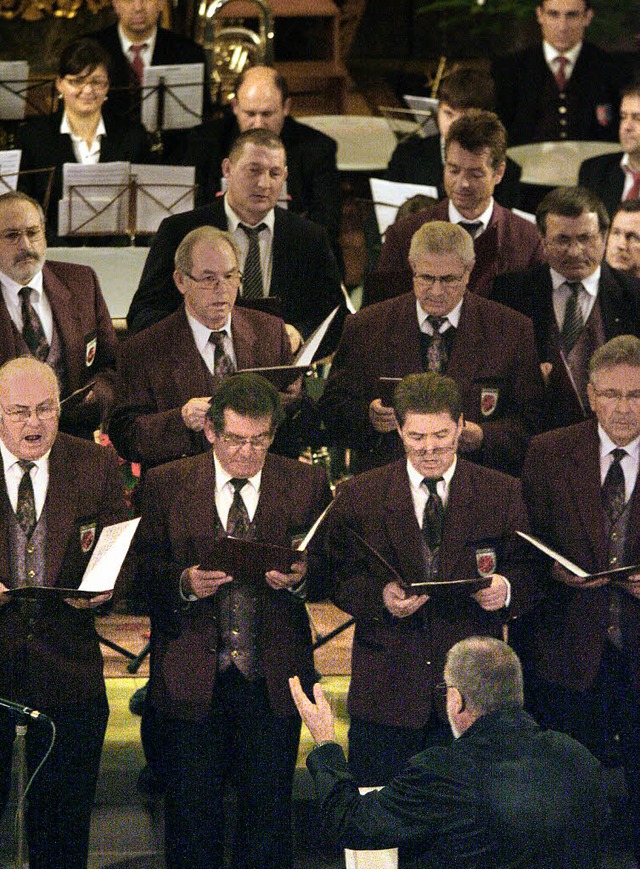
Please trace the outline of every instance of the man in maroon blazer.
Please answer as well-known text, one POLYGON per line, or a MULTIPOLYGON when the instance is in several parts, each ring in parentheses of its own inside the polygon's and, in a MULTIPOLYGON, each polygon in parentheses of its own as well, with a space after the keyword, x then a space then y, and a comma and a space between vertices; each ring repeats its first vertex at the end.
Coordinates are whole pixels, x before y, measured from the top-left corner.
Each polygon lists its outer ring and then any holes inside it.
POLYGON ((143 517, 137 542, 142 571, 147 584, 153 625, 153 663, 148 697, 161 722, 167 788, 165 796, 165 856, 168 869, 221 869, 223 862, 225 784, 231 776, 238 788, 238 854, 234 864, 249 869, 292 869, 291 820, 291 791, 301 725, 288 691, 288 677, 299 672, 307 691, 315 680, 310 629, 304 605, 307 568, 307 556, 298 558, 287 574, 272 569, 252 584, 239 565, 234 575, 216 569, 216 541, 228 534, 288 547, 312 525, 331 498, 325 473, 320 468, 267 453, 282 413, 279 395, 272 385, 253 373, 225 379, 212 399, 205 419, 205 434, 213 450, 151 470, 145 484, 143 517))
MULTIPOLYGON (((640 341, 636 336, 617 336, 597 350, 591 359, 588 395, 595 418, 533 438, 523 470, 523 493, 534 534, 589 574, 640 562, 640 488, 638 481, 640 438, 640 341)), ((532 632, 532 664, 535 683, 534 710, 543 724, 569 733, 602 757, 609 739, 616 734, 625 770, 636 859, 640 859, 640 575, 582 579, 547 558, 541 569, 547 590, 546 602, 532 632)))
POLYGON ((165 319, 129 339, 122 346, 119 358, 115 408, 110 421, 109 434, 120 455, 149 467, 184 456, 197 454, 207 448, 203 428, 210 397, 224 375, 238 369, 291 364, 291 346, 283 320, 267 314, 234 306, 241 280, 235 246, 228 233, 206 226, 195 229, 184 238, 176 251, 174 281, 184 298, 184 305, 165 319), (211 342, 212 331, 216 340, 222 340, 222 348, 211 342))
POLYGON ((24 354, 35 355, 52 366, 58 376, 63 400, 79 389, 94 381, 90 390, 73 406, 63 409, 60 426, 63 431, 87 437, 105 420, 112 403, 117 339, 95 272, 87 266, 57 262, 46 262, 46 243, 42 210, 38 202, 23 193, 14 191, 0 195, 0 284, 2 295, 0 302, 0 363, 24 354), (39 345, 32 337, 34 329, 28 321, 35 316, 35 331, 44 333, 39 345), (26 301, 21 293, 24 288, 31 288, 26 301), (25 306, 31 309, 25 315, 25 306))
MULTIPOLYGON (((97 596, 90 602, 60 598, 24 599, 9 597, 6 590, 27 586, 78 587, 102 528, 128 518, 116 457, 114 451, 58 432, 59 392, 54 371, 42 362, 26 357, 7 362, 0 370, 0 690, 2 697, 45 713, 56 725, 54 749, 29 789, 27 828, 30 864, 44 869, 81 868, 87 865, 90 819, 108 713, 101 652, 90 607, 105 602, 110 595, 97 596)), ((0 710, 0 813, 7 803, 11 778, 11 753, 17 719, 5 710, 0 710)), ((51 729, 42 719, 28 721, 27 764, 31 775, 42 758, 51 740, 51 729)))
POLYGON ((453 380, 430 372, 406 376, 396 390, 393 402, 405 458, 348 480, 340 487, 338 497, 326 521, 325 551, 328 559, 325 572, 333 602, 356 618, 348 706, 350 715, 349 762, 359 785, 384 785, 412 755, 449 737, 441 701, 435 700, 447 650, 460 639, 476 634, 502 637, 503 625, 528 607, 531 589, 526 549, 514 532, 528 526, 516 479, 456 457, 463 430, 463 400, 453 380), (483 576, 489 584, 478 591, 410 588, 411 583, 469 580, 483 576), (373 547, 386 566, 367 547, 373 547))
POLYGON ((444 185, 447 197, 427 213, 418 212, 399 221, 388 228, 376 270, 375 280, 386 284, 387 290, 383 298, 402 293, 412 279, 406 263, 411 240, 416 230, 428 220, 445 220, 460 224, 469 231, 474 241, 476 259, 469 283, 470 288, 481 295, 490 297, 493 280, 497 274, 520 270, 545 261, 543 245, 535 226, 496 203, 493 197, 495 187, 504 176, 507 141, 505 129, 494 113, 481 110, 471 110, 451 125, 445 141, 444 185))
POLYGON ((542 399, 542 382, 530 319, 466 290, 474 262, 473 244, 468 232, 448 222, 429 222, 416 231, 410 253, 414 291, 365 309, 347 319, 324 393, 319 404, 328 432, 338 444, 355 449, 359 468, 387 462, 401 453, 391 401, 381 391, 380 377, 398 377, 428 369, 453 377, 460 389, 465 420, 459 448, 475 461, 512 473, 519 472, 529 438, 537 429, 542 399))

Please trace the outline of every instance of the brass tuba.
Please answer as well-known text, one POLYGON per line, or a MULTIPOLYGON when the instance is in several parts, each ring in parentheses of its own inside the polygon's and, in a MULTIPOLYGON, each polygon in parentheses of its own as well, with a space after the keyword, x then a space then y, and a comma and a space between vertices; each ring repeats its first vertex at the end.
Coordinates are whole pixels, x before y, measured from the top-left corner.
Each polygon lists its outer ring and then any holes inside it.
POLYGON ((203 45, 211 74, 212 91, 219 104, 227 104, 233 93, 233 88, 236 77, 248 66, 259 64, 272 65, 274 56, 273 44, 274 38, 273 15, 266 0, 244 0, 258 7, 259 32, 243 26, 241 18, 222 18, 220 12, 229 3, 237 2, 237 0, 201 0, 198 12, 196 26, 196 40, 203 45))

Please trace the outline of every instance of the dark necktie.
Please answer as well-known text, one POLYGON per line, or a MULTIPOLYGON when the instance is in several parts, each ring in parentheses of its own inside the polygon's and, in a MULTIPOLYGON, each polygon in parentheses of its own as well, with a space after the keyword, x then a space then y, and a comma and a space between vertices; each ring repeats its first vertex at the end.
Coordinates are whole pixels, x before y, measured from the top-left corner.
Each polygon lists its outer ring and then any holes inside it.
POLYGON ((143 50, 147 48, 147 43, 131 45, 129 50, 132 55, 131 63, 131 67, 135 76, 138 85, 142 84, 144 64, 141 54, 143 50))
POLYGON ((569 59, 562 55, 560 55, 555 59, 556 71, 554 75, 558 89, 563 94, 567 85, 566 68, 569 63, 569 59))
POLYGON ((424 538, 430 550, 434 551, 441 545, 444 516, 444 508, 443 503, 437 491, 437 483, 443 479, 441 476, 437 478, 424 478, 422 482, 427 488, 429 493, 429 497, 425 505, 423 516, 423 523, 422 530, 424 538))
POLYGON ((242 288, 242 296, 249 299, 256 298, 262 298, 264 294, 263 278, 261 264, 259 242, 258 238, 261 230, 266 228, 266 224, 261 223, 257 226, 252 228, 240 223, 239 225, 243 232, 247 235, 249 243, 243 271, 242 288))
POLYGON ((584 326, 582 315, 579 304, 579 293, 582 288, 582 282, 567 282, 564 283, 570 290, 566 305, 564 318, 561 333, 562 341, 565 352, 569 353, 575 344, 584 326))
POLYGON ((480 221, 469 222, 465 221, 461 221, 457 224, 467 231, 473 240, 482 226, 482 222, 480 221))
POLYGON ((435 332, 430 337, 427 353, 427 370, 435 373, 442 374, 446 371, 448 356, 445 337, 439 330, 447 318, 428 315, 427 320, 435 332))
POLYGON ((215 349, 214 356, 214 368, 213 372, 215 377, 224 377, 235 372, 236 369, 233 360, 227 352, 224 345, 225 331, 212 331, 209 338, 210 343, 212 343, 215 349))
POLYGON ((233 500, 229 512, 227 522, 227 535, 242 538, 246 536, 250 526, 250 518, 244 500, 241 495, 241 491, 248 481, 246 478, 233 478, 229 481, 234 490, 233 500))
POLYGON ((633 180, 630 188, 624 198, 625 201, 640 198, 640 171, 633 170, 628 165, 626 168, 626 172, 631 175, 633 180))
POLYGON ((18 487, 16 515, 21 528, 29 539, 36 525, 36 517, 35 500, 33 486, 30 474, 31 469, 35 466, 35 462, 24 460, 19 460, 18 464, 22 470, 23 474, 18 487))
POLYGON ((40 361, 46 361, 50 349, 44 331, 41 321, 30 300, 31 288, 27 286, 20 289, 19 294, 21 298, 21 311, 23 323, 22 336, 31 354, 40 361))
POLYGON ((615 448, 611 453, 613 460, 607 473, 601 489, 603 506, 612 524, 615 524, 624 510, 626 497, 624 473, 621 465, 621 461, 627 454, 625 450, 620 448, 615 448))

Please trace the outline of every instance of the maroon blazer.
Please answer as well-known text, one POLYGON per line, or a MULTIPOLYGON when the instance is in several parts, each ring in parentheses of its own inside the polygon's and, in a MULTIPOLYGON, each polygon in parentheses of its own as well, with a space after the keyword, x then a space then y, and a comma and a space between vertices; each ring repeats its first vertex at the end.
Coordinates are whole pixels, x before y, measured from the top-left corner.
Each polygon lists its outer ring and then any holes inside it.
MULTIPOLYGON (((102 657, 91 611, 76 609, 62 601, 32 605, 13 601, 0 606, 0 695, 33 707, 55 707, 92 701, 105 695, 102 657)), ((78 587, 100 531, 104 526, 125 520, 128 516, 116 455, 112 449, 59 433, 50 453, 49 468, 50 475, 46 502, 47 518, 46 581, 49 586, 78 587), (95 528, 94 543, 83 551, 82 540, 87 541, 87 526, 95 528)), ((8 520, 12 510, 6 491, 2 466, 0 461, 0 581, 11 588, 11 576, 8 520)))
MULTIPOLYGON (((66 390, 61 394, 62 399, 92 380, 97 380, 96 387, 104 420, 113 401, 117 346, 117 337, 94 270, 87 266, 63 262, 47 261, 43 268, 43 287, 51 306, 54 318, 63 347, 66 370, 66 390), (91 351, 95 340, 95 356, 91 351)), ((6 307, 0 297, 0 364, 22 354, 23 348, 18 342, 6 307)))
MULTIPOLYGON (((576 564, 589 572, 607 569, 608 564, 604 514, 601 499, 599 443, 596 419, 591 419, 576 425, 551 431, 532 439, 522 475, 523 494, 528 510, 533 533, 576 564)), ((542 680, 580 691, 590 688, 598 671, 608 624, 609 591, 607 586, 590 590, 571 589, 551 578, 551 560, 545 559, 547 598, 533 635, 536 676, 542 680)), ((625 635, 631 643, 630 654, 636 687, 640 690, 640 601, 623 592, 621 620, 626 627, 625 635)), ((629 525, 631 564, 640 563, 640 486, 636 485, 632 498, 629 525)))
POLYGON ((440 579, 445 580, 478 577, 477 558, 482 550, 491 550, 497 559, 494 571, 511 581, 512 595, 509 612, 487 613, 468 594, 446 599, 433 596, 412 616, 401 619, 392 617, 383 605, 382 590, 394 577, 378 567, 366 553, 355 550, 352 536, 345 530, 350 527, 365 539, 406 580, 417 580, 425 575, 424 543, 414 510, 405 458, 355 477, 340 486, 338 497, 326 520, 325 551, 328 559, 325 574, 332 585, 331 598, 341 608, 356 618, 349 697, 349 713, 381 724, 417 728, 423 726, 429 718, 433 688, 441 681, 446 652, 455 642, 474 634, 502 636, 502 621, 517 617, 529 607, 533 590, 528 560, 530 554, 514 532, 529 527, 518 481, 502 473, 458 459, 445 516, 440 561, 440 579))
MULTIPOLYGON (((215 529, 219 524, 214 500, 215 472, 212 451, 152 469, 146 478, 142 519, 136 540, 142 574, 147 587, 153 626, 153 663, 150 693, 151 702, 168 715, 197 720, 209 714, 216 675, 218 631, 215 596, 188 604, 179 596, 179 583, 182 570, 210 559, 215 549, 215 529)), ((315 679, 310 627, 303 600, 285 590, 274 591, 265 583, 259 590, 259 615, 258 638, 272 710, 278 715, 291 715, 295 709, 289 691, 287 678, 298 673, 307 689, 315 679)), ((321 468, 267 453, 262 476, 260 498, 254 520, 257 540, 289 546, 294 536, 306 532, 331 499, 326 474, 321 468)))
MULTIPOLYGON (((139 461, 148 467, 201 452, 208 447, 202 433, 189 430, 182 420, 181 408, 189 399, 211 394, 206 368, 194 342, 183 305, 181 308, 158 323, 129 338, 122 346, 119 357, 115 407, 109 425, 110 437, 120 455, 132 461, 139 461)), ((253 310, 236 307, 231 314, 234 348, 239 368, 286 365, 292 361, 291 346, 283 321, 279 318, 253 310)))
MULTIPOLYGON (((523 315, 467 291, 446 373, 456 380, 461 392, 465 419, 482 425, 485 443, 474 460, 510 473, 519 473, 529 437, 538 430, 543 388, 531 321, 523 315), (483 409, 482 394, 498 389, 498 399, 492 410, 483 409)), ((347 318, 324 393, 319 404, 327 428, 338 443, 368 452, 363 464, 369 467, 392 459, 402 453, 398 434, 381 435, 371 427, 368 406, 380 393, 378 382, 380 376, 401 377, 423 370, 415 295, 408 293, 367 308, 347 318)))
MULTIPOLYGON (((476 260, 469 281, 470 289, 482 296, 491 298, 493 279, 499 274, 526 269, 546 260, 541 237, 535 225, 513 213, 495 202, 493 212, 487 229, 474 242, 476 260)), ((444 199, 432 209, 415 213, 389 226, 375 271, 394 274, 386 297, 400 294, 412 286, 412 275, 408 261, 409 250, 413 235, 424 223, 435 220, 448 221, 448 199, 444 199)))

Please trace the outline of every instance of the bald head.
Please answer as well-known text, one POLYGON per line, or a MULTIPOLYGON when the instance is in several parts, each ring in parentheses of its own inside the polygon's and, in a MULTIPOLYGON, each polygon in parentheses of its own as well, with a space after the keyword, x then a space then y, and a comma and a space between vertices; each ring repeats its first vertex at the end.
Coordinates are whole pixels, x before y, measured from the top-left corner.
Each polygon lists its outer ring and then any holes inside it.
POLYGON ((232 105, 241 132, 257 128, 267 129, 279 135, 290 109, 290 102, 286 80, 271 67, 255 66, 247 69, 236 81, 235 96, 232 105))

